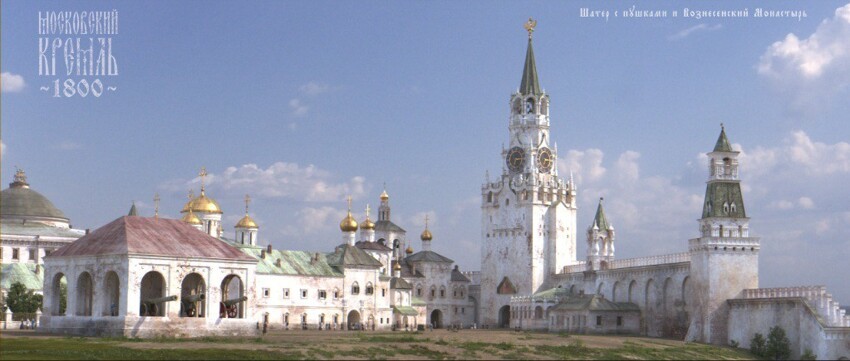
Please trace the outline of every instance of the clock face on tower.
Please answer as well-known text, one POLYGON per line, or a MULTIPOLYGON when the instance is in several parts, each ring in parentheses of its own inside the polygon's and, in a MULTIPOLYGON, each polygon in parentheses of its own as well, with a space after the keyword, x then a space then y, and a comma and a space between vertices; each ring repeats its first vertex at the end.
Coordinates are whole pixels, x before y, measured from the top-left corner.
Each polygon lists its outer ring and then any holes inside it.
POLYGON ((538 168, 541 172, 545 173, 549 173, 551 171, 553 163, 553 159, 551 151, 547 147, 543 147, 538 150, 538 168))
POLYGON ((508 167, 510 171, 515 173, 522 171, 523 167, 525 163, 525 153, 523 149, 519 147, 512 147, 508 152, 506 158, 506 162, 508 167))

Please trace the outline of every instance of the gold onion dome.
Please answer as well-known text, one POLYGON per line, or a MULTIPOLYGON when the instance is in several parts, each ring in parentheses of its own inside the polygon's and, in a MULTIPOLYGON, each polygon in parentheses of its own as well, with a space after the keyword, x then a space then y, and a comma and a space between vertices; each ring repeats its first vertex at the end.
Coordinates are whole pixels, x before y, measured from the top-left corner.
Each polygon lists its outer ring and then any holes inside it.
POLYGON ((405 253, 409 255, 413 253, 414 251, 412 247, 410 246, 408 246, 405 252, 405 253))
POLYGON ((397 260, 393 262, 393 270, 396 271, 400 271, 401 269, 401 267, 399 261, 397 261, 397 260))
POLYGON ((425 229, 421 234, 420 239, 423 241, 431 241, 433 237, 431 232, 427 229, 425 229))
POLYGON ((183 216, 181 220, 182 221, 191 225, 200 225, 203 223, 202 222, 191 210, 183 216))
POLYGON ((384 189, 380 196, 380 199, 385 201, 389 199, 389 196, 385 189, 384 189))
POLYGON ((349 211, 346 216, 340 223, 340 227, 341 231, 346 232, 355 232, 358 228, 358 224, 357 222, 352 215, 350 211, 349 211))
POLYGON ((365 230, 374 230, 375 226, 375 223, 371 221, 369 217, 369 213, 370 209, 368 205, 367 204, 366 211, 366 219, 362 222, 360 224, 360 229, 365 230))
POLYGON ((258 228, 258 226, 254 220, 248 215, 247 214, 236 224, 235 228, 258 228))
POLYGON ((190 211, 202 213, 208 213, 221 214, 223 213, 220 206, 215 200, 211 198, 206 196, 204 191, 202 190, 200 195, 196 197, 187 203, 184 207, 181 213, 190 211))

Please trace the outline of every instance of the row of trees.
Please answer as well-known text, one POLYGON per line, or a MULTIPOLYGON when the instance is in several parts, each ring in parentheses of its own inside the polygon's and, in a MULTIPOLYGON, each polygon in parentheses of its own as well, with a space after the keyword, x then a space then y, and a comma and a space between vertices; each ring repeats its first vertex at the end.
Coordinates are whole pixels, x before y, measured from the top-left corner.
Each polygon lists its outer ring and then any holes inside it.
MULTIPOLYGON (((759 357, 772 360, 788 360, 791 356, 790 342, 784 329, 778 326, 770 327, 770 329, 766 340, 761 333, 756 333, 750 341, 750 349, 751 353, 759 357)), ((818 357, 813 354, 812 350, 806 349, 802 354, 800 360, 814 360, 818 357)))

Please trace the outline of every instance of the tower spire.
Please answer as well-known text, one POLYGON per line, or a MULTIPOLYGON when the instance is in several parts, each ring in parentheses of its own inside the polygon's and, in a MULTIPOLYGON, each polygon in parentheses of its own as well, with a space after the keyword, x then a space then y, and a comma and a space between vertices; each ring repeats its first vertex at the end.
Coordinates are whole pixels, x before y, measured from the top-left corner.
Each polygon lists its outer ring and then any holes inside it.
POLYGON ((519 91, 521 94, 528 95, 537 95, 542 93, 538 80, 535 61, 532 44, 532 34, 537 24, 537 22, 531 18, 523 25, 528 32, 528 45, 523 74, 519 91))
POLYGON ((718 138, 715 146, 713 152, 732 152, 733 150, 726 135, 725 131, 725 127, 723 123, 721 123, 721 132, 718 138))

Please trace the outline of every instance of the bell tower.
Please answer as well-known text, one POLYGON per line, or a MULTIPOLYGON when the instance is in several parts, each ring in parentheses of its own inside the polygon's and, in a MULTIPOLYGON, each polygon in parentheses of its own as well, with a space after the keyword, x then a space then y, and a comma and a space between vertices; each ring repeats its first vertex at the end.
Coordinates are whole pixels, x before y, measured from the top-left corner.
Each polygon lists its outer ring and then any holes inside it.
POLYGON ((481 324, 504 327, 510 326, 509 307, 511 297, 532 294, 546 287, 552 275, 562 270, 564 266, 576 263, 576 218, 575 189, 572 182, 558 177, 557 147, 549 138, 549 97, 539 84, 532 41, 536 21, 531 19, 524 25, 528 33, 527 51, 519 89, 511 95, 509 104, 508 147, 502 149, 502 173, 497 179, 490 179, 489 172, 482 187, 481 282, 481 324))

